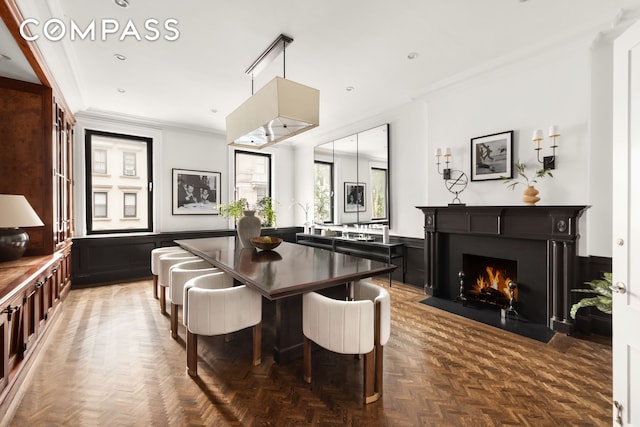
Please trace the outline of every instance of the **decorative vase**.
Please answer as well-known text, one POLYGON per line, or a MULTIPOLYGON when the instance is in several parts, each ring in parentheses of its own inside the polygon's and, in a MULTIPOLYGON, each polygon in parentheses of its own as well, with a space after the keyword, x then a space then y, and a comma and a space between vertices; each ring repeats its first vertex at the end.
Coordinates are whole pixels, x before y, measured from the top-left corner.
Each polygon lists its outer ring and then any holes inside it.
POLYGON ((242 248, 252 248, 253 246, 250 240, 251 238, 260 236, 261 230, 261 222, 259 218, 255 216, 255 211, 251 210, 247 210, 243 212, 244 216, 239 219, 237 223, 237 232, 242 248))
POLYGON ((541 198, 537 196, 540 192, 532 186, 527 186, 527 187, 523 192, 522 200, 525 205, 528 205, 532 206, 536 204, 540 199, 541 198))

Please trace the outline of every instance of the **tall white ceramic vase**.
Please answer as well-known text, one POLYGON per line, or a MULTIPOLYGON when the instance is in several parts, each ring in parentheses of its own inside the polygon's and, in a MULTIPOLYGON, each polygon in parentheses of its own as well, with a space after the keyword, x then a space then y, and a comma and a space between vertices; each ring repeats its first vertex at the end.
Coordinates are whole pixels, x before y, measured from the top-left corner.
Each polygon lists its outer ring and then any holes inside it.
POLYGON ((237 232, 242 248, 252 248, 251 238, 260 236, 261 230, 261 222, 259 218, 255 216, 255 211, 251 210, 246 210, 241 218, 237 221, 237 232))

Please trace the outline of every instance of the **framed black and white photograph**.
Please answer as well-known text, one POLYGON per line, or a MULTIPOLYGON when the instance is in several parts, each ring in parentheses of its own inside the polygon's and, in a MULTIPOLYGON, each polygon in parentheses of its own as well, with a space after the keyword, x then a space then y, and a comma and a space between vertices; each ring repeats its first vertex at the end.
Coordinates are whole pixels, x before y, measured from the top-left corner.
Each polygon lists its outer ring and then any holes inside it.
POLYGON ((497 180, 503 177, 512 178, 513 174, 512 166, 513 136, 513 130, 474 138, 471 139, 471 181, 497 180))
POLYGON ((365 197, 365 183, 360 183, 344 182, 344 212, 361 212, 366 210, 365 197))
POLYGON ((221 173, 217 172, 177 169, 172 169, 172 183, 173 187, 172 210, 172 215, 219 215, 221 179, 221 173))

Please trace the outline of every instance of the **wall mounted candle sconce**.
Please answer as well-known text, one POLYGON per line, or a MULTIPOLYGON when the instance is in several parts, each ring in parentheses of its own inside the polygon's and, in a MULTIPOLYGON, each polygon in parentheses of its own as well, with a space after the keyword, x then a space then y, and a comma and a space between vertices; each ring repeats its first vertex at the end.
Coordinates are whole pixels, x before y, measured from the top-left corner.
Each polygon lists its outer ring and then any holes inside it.
POLYGON ((435 154, 437 162, 438 172, 446 180, 450 178, 451 170, 449 166, 452 157, 451 150, 448 146, 444 150, 444 155, 440 148, 437 148, 435 154), (440 157, 444 157, 446 167, 441 171, 440 164, 441 166, 440 157))
POLYGON ((552 156, 545 156, 541 161, 540 156, 540 150, 543 150, 540 146, 541 141, 544 139, 543 132, 542 130, 538 129, 533 132, 532 141, 537 145, 534 149, 537 153, 537 158, 538 162, 542 164, 544 169, 555 169, 555 151, 558 147, 557 143, 557 139, 560 135, 559 128, 556 124, 549 127, 548 136, 552 141, 550 148, 552 149, 552 156))
POLYGON ((438 172, 443 178, 447 190, 455 196, 450 205, 463 206, 463 204, 458 195, 464 191, 468 183, 468 177, 463 171, 455 169, 451 169, 450 166, 452 155, 450 147, 445 147, 444 152, 439 148, 437 148, 435 153, 438 172), (444 157, 445 168, 441 170, 441 157, 444 157))

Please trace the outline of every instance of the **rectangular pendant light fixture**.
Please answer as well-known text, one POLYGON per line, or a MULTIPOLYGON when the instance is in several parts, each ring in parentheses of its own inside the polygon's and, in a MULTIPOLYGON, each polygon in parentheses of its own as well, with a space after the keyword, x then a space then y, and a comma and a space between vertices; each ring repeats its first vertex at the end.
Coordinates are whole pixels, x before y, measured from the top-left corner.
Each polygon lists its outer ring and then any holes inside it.
MULTIPOLYGON (((226 117, 227 139, 229 145, 258 149, 266 147, 316 127, 319 125, 319 90, 286 79, 282 77, 275 77, 226 117)), ((246 73, 253 73, 265 58, 271 59, 284 51, 287 43, 291 43, 294 39, 281 34, 259 57, 248 69, 246 73)))
POLYGON ((229 145, 257 148, 263 148, 318 126, 319 122, 319 90, 279 77, 275 77, 246 101, 226 118, 227 138, 229 145))

